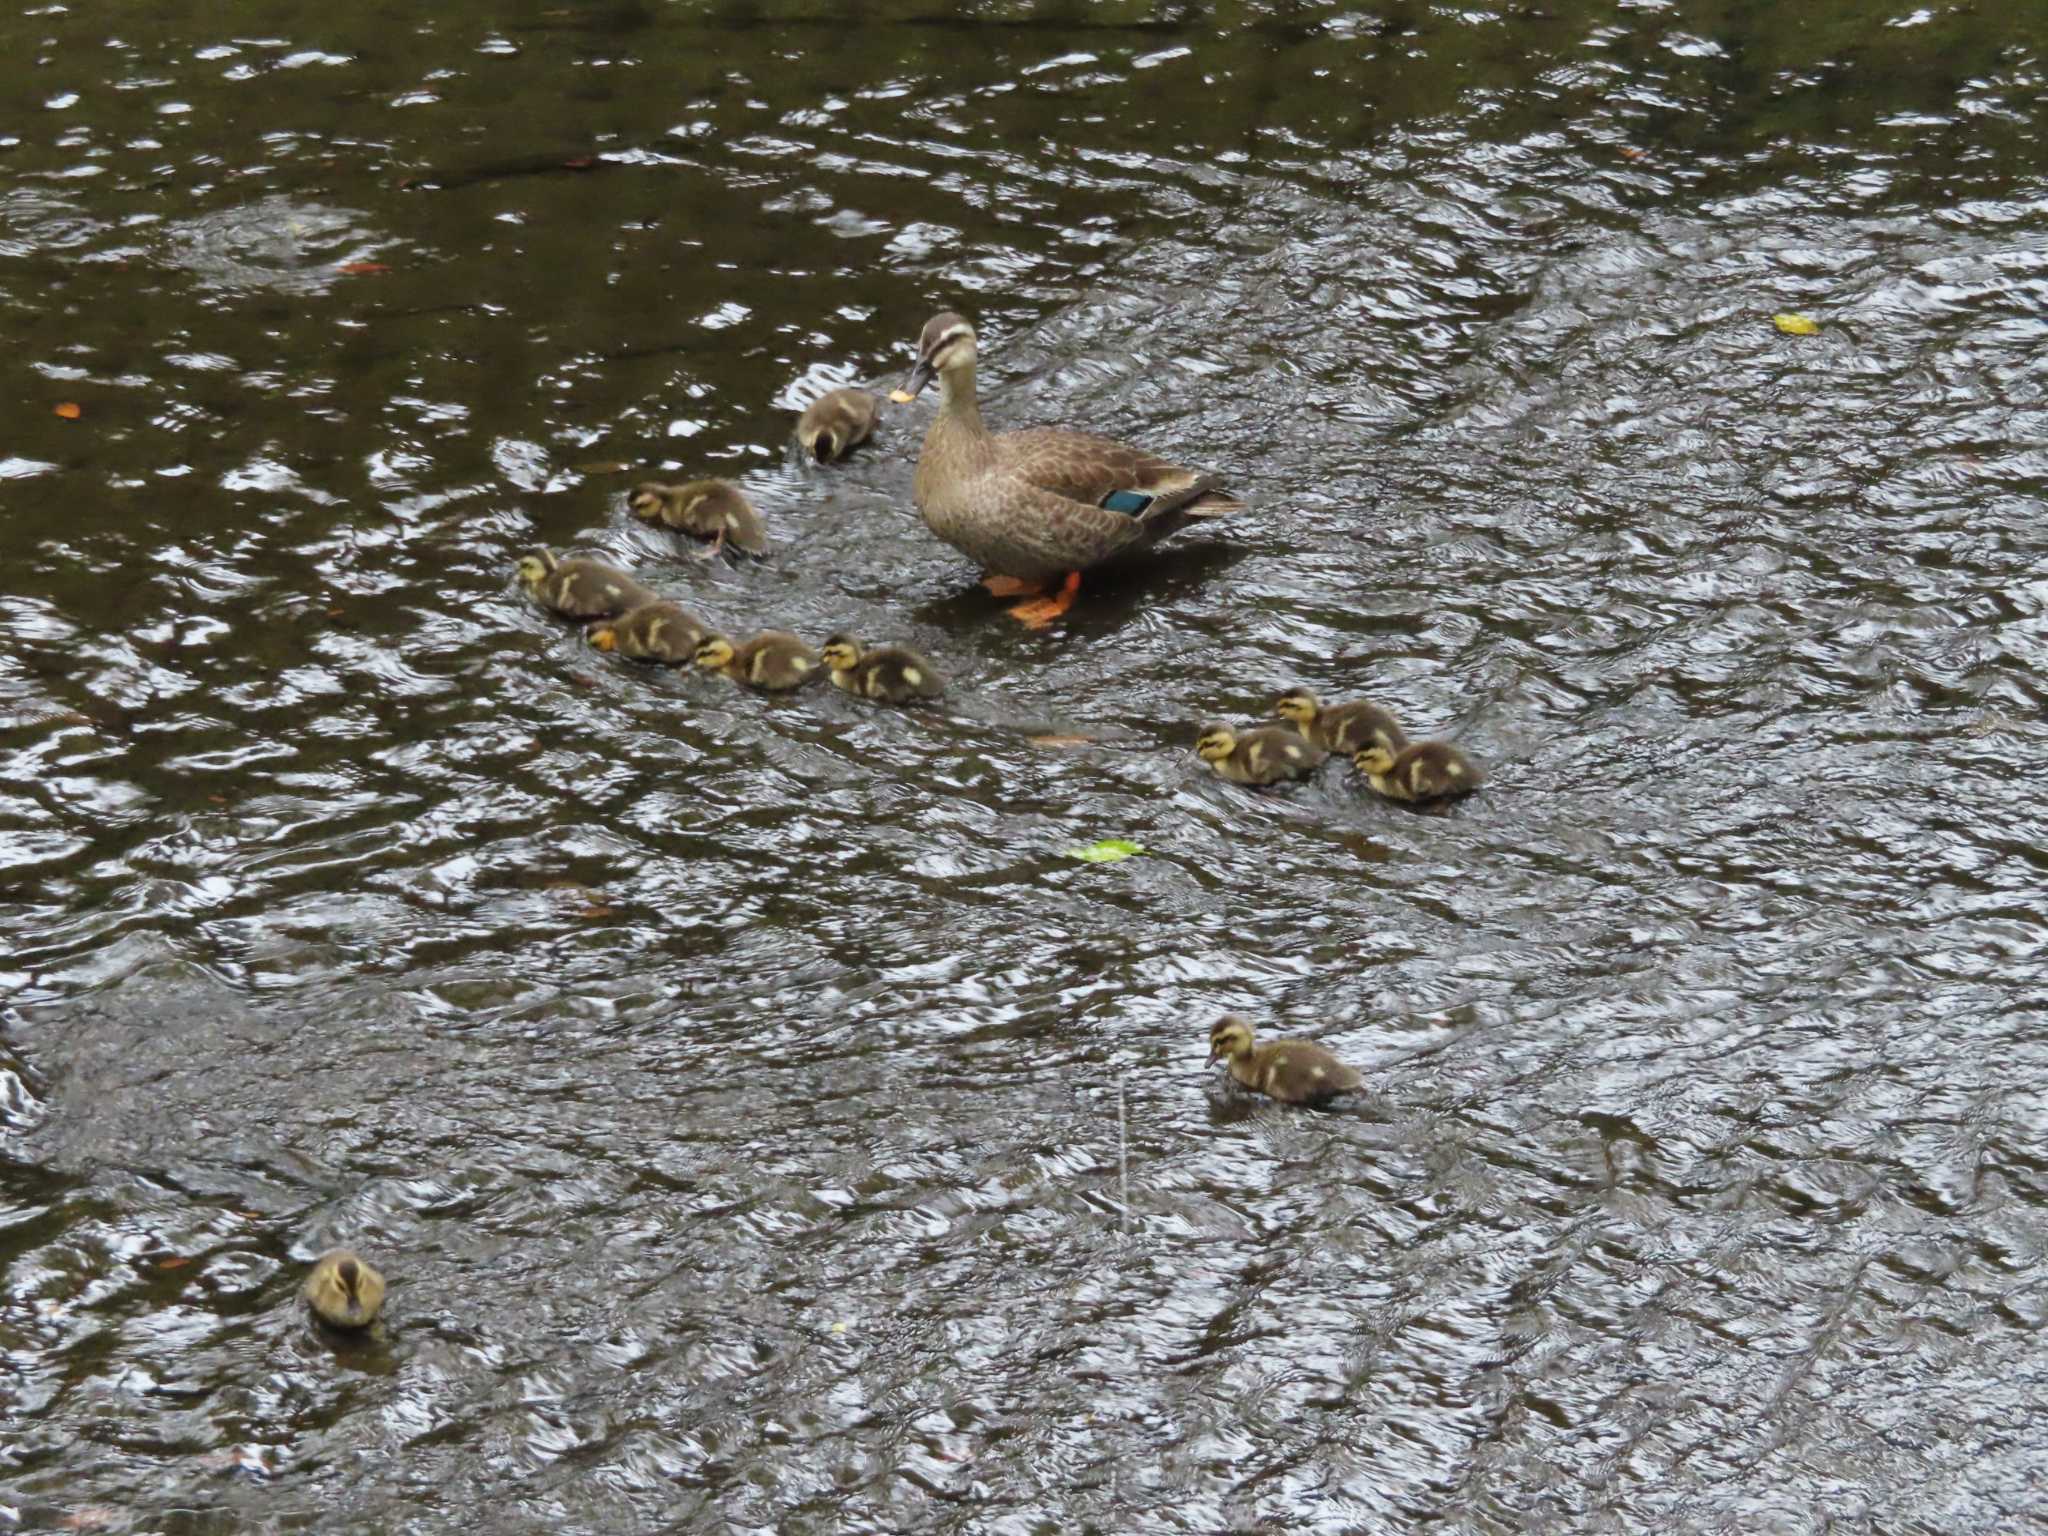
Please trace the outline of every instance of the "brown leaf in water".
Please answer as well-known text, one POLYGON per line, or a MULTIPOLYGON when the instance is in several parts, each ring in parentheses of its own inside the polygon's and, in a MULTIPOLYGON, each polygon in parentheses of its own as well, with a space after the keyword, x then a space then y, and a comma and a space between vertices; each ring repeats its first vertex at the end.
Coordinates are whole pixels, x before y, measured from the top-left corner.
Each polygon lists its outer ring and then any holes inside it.
POLYGON ((156 1261, 156 1267, 162 1270, 173 1270, 189 1265, 192 1261, 189 1256, 177 1255, 172 1255, 156 1261))
POLYGON ((82 408, 78 403, 67 401, 56 404, 53 409, 56 416, 68 420, 78 420, 82 414, 82 408))
POLYGON ((341 264, 338 269, 341 273, 352 275, 375 275, 389 273, 392 269, 388 264, 372 261, 357 261, 341 264))
POLYGON ((1053 734, 1033 735, 1027 739, 1029 744, 1042 748, 1053 749, 1070 748, 1093 744, 1094 738, 1079 734, 1053 734))
POLYGON ((572 465, 575 472, 592 475, 612 475, 626 472, 633 467, 624 461, 591 461, 572 465))

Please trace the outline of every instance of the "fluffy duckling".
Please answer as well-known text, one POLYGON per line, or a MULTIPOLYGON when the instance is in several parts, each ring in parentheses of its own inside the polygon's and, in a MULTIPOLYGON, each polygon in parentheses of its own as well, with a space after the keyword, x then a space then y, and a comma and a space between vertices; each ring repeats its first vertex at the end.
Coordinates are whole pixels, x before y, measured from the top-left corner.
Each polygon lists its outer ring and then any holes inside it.
POLYGON ((802 414, 797 429, 797 437, 804 451, 820 463, 843 457, 873 434, 879 415, 879 400, 868 391, 850 388, 833 389, 812 403, 802 414))
POLYGON ((1280 727, 1255 728, 1240 732, 1225 723, 1213 723, 1204 727, 1196 745, 1196 754, 1223 778, 1239 784, 1269 785, 1285 779, 1304 777, 1324 761, 1327 753, 1294 731, 1280 727))
POLYGON ((1326 751, 1350 756, 1363 746, 1376 742, 1397 752, 1408 744, 1404 733, 1389 712, 1368 702, 1358 701, 1326 707, 1306 688, 1294 688, 1280 695, 1273 705, 1272 715, 1290 721, 1308 741, 1326 751))
POLYGON ((586 637, 599 649, 607 652, 616 651, 622 658, 674 665, 691 663, 700 644, 710 632, 708 626, 677 604, 658 600, 632 609, 616 620, 603 620, 590 626, 586 637))
POLYGON ((596 560, 584 558, 558 559, 550 550, 538 549, 520 558, 518 575, 538 603, 563 616, 579 619, 608 618, 657 599, 656 595, 622 570, 596 560))
POLYGON ((381 1274, 351 1250, 337 1248, 320 1256, 302 1286, 302 1296, 318 1320, 335 1328, 357 1330, 367 1327, 376 1317, 385 1298, 386 1284, 381 1274))
POLYGON ((863 650, 860 643, 842 633, 830 637, 820 653, 835 686, 861 697, 893 703, 938 697, 944 691, 946 679, 919 653, 907 647, 888 645, 863 650))
POLYGON ((1229 1074, 1237 1083, 1286 1104, 1313 1105, 1362 1086, 1361 1074, 1316 1043, 1298 1040, 1279 1040, 1256 1046, 1253 1027, 1238 1015, 1226 1015, 1210 1028, 1208 1065, 1227 1060, 1229 1074))
POLYGON ((1459 796, 1479 788, 1481 774, 1463 753, 1447 742, 1424 741, 1396 751, 1379 742, 1360 748, 1352 760, 1377 794, 1405 802, 1423 802, 1459 796))
POLYGON ((673 485, 647 481, 635 487, 629 496, 629 509, 638 517, 713 542, 706 558, 715 557, 728 539, 738 549, 755 556, 765 555, 769 546, 763 522, 744 494, 728 481, 709 479, 673 485))
POLYGON ((730 638, 716 633, 707 636, 695 650, 696 665, 721 673, 744 685, 765 691, 788 691, 810 682, 821 665, 820 656, 795 634, 779 631, 766 631, 737 647, 730 638))

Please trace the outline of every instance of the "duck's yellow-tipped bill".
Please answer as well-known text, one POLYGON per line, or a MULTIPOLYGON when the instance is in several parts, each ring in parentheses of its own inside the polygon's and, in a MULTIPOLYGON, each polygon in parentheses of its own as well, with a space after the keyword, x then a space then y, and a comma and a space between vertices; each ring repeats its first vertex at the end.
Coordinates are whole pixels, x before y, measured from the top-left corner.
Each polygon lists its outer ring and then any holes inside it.
POLYGON ((915 396, 900 387, 891 391, 889 398, 893 403, 902 404, 908 404, 913 403, 915 396))

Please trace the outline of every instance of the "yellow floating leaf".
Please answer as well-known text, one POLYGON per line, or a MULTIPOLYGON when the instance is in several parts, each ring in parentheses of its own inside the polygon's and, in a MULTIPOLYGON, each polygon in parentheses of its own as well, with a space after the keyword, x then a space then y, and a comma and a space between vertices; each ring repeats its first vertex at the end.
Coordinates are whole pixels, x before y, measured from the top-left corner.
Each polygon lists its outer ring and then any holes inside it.
POLYGON ((1806 316, 1794 313, 1785 312, 1775 314, 1772 318, 1777 330, 1787 335, 1808 336, 1819 334, 1821 327, 1817 322, 1806 316))
POLYGON ((1115 862, 1145 853, 1144 847, 1136 842, 1119 838, 1102 839, 1091 845, 1073 847, 1063 850, 1063 856, 1093 863, 1115 862))

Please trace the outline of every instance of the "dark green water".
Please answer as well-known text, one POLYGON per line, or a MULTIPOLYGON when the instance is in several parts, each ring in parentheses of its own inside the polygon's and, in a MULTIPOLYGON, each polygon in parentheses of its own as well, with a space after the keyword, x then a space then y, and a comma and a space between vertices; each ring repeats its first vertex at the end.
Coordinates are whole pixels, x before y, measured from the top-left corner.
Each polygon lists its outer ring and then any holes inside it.
POLYGON ((2038 1518, 2048 1283, 2044 489, 2048 489, 2048 10, 1847 5, 639 6, 33 7, 0 20, 0 295, 8 320, 0 485, 0 1529, 778 1532, 1990 1532, 2038 1518), (899 380, 921 322, 948 305, 977 319, 991 422, 1087 425, 1229 474, 1254 509, 1090 590, 1064 626, 1019 632, 909 509, 926 401, 843 468, 798 461, 793 411, 826 384, 899 380), (605 658, 514 590, 512 561, 537 542, 604 553, 722 623, 910 640, 955 676, 945 711, 883 712, 819 692, 779 703, 605 658), (1486 763, 1488 790, 1443 819, 1388 808, 1343 771, 1270 795, 1220 785, 1191 755, 1195 727, 1295 684, 1377 698, 1486 763), (1313 1034, 1369 1072, 1362 1104, 1315 1116, 1236 1098, 1200 1074, 1207 1024, 1227 1008, 1313 1034), (623 508, 640 470, 741 478, 778 543, 760 566, 702 565, 623 508), (350 1347, 311 1334, 294 1297, 305 1263, 333 1241, 358 1244, 392 1279, 382 1333, 350 1347), (1088 867, 1061 849, 1130 836, 1145 857, 1088 867))

